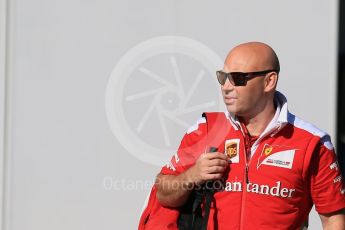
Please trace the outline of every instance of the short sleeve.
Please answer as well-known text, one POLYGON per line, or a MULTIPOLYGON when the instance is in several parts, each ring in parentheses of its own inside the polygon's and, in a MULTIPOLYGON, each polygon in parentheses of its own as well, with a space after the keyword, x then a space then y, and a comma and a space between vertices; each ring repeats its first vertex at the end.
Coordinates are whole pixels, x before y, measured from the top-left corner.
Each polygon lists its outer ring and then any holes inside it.
POLYGON ((205 140, 207 127, 206 126, 206 118, 202 117, 191 127, 188 130, 183 137, 179 147, 177 151, 173 156, 169 162, 161 169, 161 174, 173 175, 177 175, 183 172, 194 164, 195 162, 202 153, 205 152, 205 140))
POLYGON ((345 195, 344 182, 342 177, 340 168, 338 164, 337 157, 330 143, 325 142, 318 145, 314 152, 313 158, 311 164, 311 191, 312 199, 315 205, 317 211, 324 214, 329 213, 345 208, 345 195))

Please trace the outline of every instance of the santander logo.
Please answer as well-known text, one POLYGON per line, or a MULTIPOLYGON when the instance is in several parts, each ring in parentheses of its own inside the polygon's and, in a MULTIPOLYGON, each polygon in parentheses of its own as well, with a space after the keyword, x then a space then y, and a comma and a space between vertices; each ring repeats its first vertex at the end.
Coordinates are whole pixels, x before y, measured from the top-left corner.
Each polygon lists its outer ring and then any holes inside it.
POLYGON ((287 188, 283 187, 281 181, 277 181, 275 185, 276 186, 271 186, 262 184, 252 183, 251 182, 243 186, 241 182, 232 182, 226 181, 224 191, 227 192, 242 192, 245 188, 246 192, 255 193, 263 195, 276 196, 276 197, 289 198, 293 197, 296 190, 295 189, 287 188))

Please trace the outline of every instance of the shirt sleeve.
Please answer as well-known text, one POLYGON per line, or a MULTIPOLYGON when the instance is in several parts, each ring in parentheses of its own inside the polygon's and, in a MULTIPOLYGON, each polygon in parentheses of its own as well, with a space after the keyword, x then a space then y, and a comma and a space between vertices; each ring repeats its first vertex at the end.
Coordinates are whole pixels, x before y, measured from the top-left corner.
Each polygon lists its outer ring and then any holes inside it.
POLYGON ((161 170, 160 174, 173 175, 177 175, 183 172, 187 169, 192 166, 201 154, 205 152, 205 140, 207 127, 206 126, 206 119, 203 117, 196 122, 196 124, 189 128, 182 139, 179 147, 177 151, 171 159, 161 170))
POLYGON ((315 150, 314 154, 314 158, 311 164, 311 191, 312 199, 315 205, 316 210, 320 213, 324 214, 333 212, 345 208, 345 193, 344 184, 340 168, 338 164, 337 157, 334 151, 333 147, 329 140, 329 143, 325 142, 320 143, 315 150))

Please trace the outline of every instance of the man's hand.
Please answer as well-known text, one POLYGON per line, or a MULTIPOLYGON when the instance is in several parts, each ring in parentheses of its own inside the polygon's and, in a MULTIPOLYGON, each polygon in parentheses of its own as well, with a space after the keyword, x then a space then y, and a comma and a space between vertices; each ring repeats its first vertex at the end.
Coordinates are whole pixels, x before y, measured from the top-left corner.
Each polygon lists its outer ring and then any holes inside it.
POLYGON ((199 185, 207 181, 221 179, 223 176, 223 174, 228 166, 228 158, 225 154, 217 152, 213 152, 211 153, 206 153, 202 154, 196 162, 195 165, 185 172, 185 176, 187 181, 192 183, 196 185, 199 185))
POLYGON ((170 207, 178 207, 183 205, 187 200, 192 190, 195 185, 199 185, 207 181, 221 179, 225 171, 228 166, 228 158, 225 154, 217 152, 210 153, 205 153, 200 156, 193 166, 184 172, 177 176, 173 175, 163 175, 161 174, 157 176, 156 184, 157 190, 157 198, 162 205, 170 207))

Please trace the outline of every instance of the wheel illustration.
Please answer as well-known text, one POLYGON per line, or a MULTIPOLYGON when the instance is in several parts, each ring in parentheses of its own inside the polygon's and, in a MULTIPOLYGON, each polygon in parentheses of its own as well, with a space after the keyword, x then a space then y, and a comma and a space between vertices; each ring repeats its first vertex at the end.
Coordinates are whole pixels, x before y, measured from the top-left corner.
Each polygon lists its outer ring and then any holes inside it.
POLYGON ((116 65, 112 72, 107 85, 105 99, 106 115, 112 131, 115 136, 127 151, 138 159, 153 165, 161 166, 168 160, 175 151, 184 132, 200 117, 202 112, 224 110, 219 87, 214 72, 223 66, 222 60, 209 48, 200 42, 184 37, 174 36, 163 36, 147 40, 129 50, 116 65))

